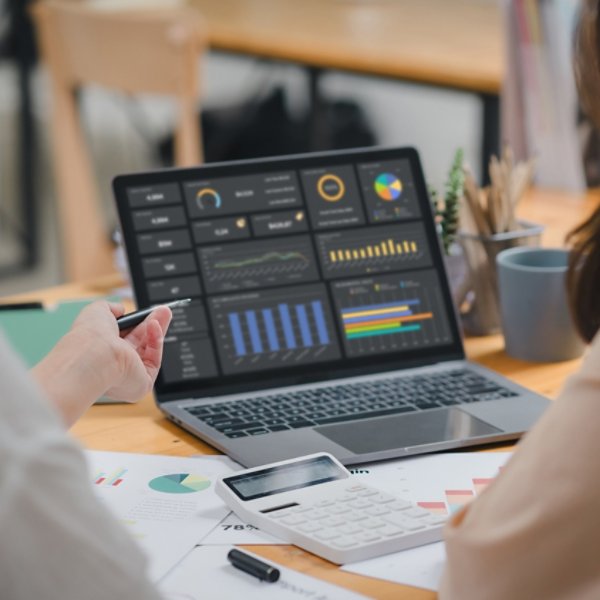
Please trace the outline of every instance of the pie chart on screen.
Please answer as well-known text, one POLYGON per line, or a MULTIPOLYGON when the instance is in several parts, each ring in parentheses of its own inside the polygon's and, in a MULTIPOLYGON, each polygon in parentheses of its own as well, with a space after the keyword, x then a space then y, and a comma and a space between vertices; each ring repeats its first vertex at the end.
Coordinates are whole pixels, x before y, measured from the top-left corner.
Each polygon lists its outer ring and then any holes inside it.
POLYGON ((148 484, 150 488, 156 491, 173 494, 182 494, 198 492, 208 488, 211 484, 210 480, 198 475, 186 474, 174 474, 170 475, 165 475, 152 479, 148 484))
POLYGON ((395 175, 388 173, 382 173, 376 177, 374 184, 375 191, 382 200, 389 201, 393 201, 399 198, 402 192, 402 182, 395 175))

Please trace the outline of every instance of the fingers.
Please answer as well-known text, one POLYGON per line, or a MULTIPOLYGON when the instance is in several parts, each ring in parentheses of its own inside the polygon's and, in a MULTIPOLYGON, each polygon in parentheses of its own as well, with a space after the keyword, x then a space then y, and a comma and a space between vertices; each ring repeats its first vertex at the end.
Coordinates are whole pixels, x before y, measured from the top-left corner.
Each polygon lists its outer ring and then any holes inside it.
POLYGON ((157 321, 162 331, 162 336, 166 335, 169 325, 172 319, 172 313, 169 307, 163 306, 159 306, 152 312, 149 318, 157 321))
POLYGON ((151 322, 158 323, 162 337, 166 335, 172 316, 171 310, 167 307, 163 306, 159 306, 139 325, 127 333, 122 337, 131 344, 135 349, 139 349, 140 347, 145 341, 147 334, 147 328, 151 322))
POLYGON ((125 309, 123 305, 124 304, 112 302, 107 302, 107 304, 114 317, 117 318, 125 314, 125 309))
POLYGON ((140 356, 153 383, 158 373, 161 364, 163 349, 164 334, 160 322, 156 319, 147 322, 145 346, 140 356))
POLYGON ((142 323, 123 336, 121 343, 126 349, 127 365, 125 378, 110 389, 110 396, 132 399, 145 393, 151 389, 160 369, 163 352, 163 342, 172 316, 169 308, 162 306, 156 308, 142 323))
POLYGON ((73 328, 81 328, 95 330, 100 335, 107 332, 113 333, 118 331, 116 324, 116 317, 124 314, 124 308, 121 304, 115 303, 110 303, 104 300, 99 300, 91 303, 83 309, 73 323, 73 328))

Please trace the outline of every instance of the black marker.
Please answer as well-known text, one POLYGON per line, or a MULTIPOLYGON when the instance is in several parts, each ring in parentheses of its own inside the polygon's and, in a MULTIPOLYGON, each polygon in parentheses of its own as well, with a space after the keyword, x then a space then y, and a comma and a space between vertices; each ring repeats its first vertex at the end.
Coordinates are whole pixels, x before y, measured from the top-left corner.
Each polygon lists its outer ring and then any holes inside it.
POLYGON ((44 309, 43 302, 33 301, 31 302, 5 303, 0 304, 0 311, 19 310, 44 309))
POLYGON ((263 581, 273 583, 279 580, 280 575, 280 571, 276 568, 236 549, 231 549, 227 556, 230 563, 235 567, 263 581))
POLYGON ((171 308, 182 306, 189 304, 192 300, 191 298, 178 300, 129 313, 117 318, 117 323, 120 331, 132 328, 144 321, 145 318, 155 310, 159 306, 165 306, 171 308))

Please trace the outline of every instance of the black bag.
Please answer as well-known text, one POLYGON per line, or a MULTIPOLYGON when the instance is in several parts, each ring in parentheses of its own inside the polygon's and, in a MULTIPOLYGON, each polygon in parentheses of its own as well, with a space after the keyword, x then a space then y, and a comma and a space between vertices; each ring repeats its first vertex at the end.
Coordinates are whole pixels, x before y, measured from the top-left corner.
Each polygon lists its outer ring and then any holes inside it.
MULTIPOLYGON (((302 118, 294 118, 287 109, 284 90, 277 86, 266 98, 259 101, 249 101, 234 108, 210 110, 202 113, 201 118, 206 162, 213 162, 293 154, 307 152, 315 149, 311 142, 311 123, 308 115, 302 118)), ((319 131, 319 140, 324 141, 318 149, 325 150, 373 146, 377 141, 362 108, 352 100, 324 101, 322 106, 325 131, 319 131)), ((169 137, 159 144, 160 157, 166 165, 173 164, 173 137, 169 137)))

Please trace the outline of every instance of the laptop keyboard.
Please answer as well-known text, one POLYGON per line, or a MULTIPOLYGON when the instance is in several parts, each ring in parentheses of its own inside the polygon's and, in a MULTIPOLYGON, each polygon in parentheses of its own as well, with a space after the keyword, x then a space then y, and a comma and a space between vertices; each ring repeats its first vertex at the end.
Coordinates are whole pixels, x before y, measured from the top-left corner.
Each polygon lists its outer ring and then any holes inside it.
POLYGON ((514 396, 518 394, 478 374, 464 368, 423 376, 400 377, 359 383, 333 385, 329 387, 274 394, 226 403, 218 403, 185 408, 189 413, 230 438, 236 438, 302 428, 405 413, 514 396))

